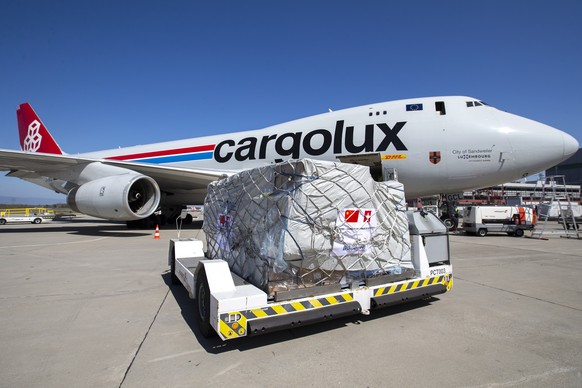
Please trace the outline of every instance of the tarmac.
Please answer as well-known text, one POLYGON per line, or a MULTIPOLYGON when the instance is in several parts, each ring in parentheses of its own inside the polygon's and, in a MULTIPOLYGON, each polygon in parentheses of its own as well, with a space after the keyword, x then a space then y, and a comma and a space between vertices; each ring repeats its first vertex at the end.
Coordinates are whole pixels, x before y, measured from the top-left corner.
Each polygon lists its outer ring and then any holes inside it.
MULTIPOLYGON (((178 236, 173 228, 161 229, 161 239, 153 239, 154 231, 127 230, 124 225, 79 216, 72 221, 37 224, 0 225, 0 387, 206 387, 251 386, 262 387, 333 386, 360 387, 411 386, 490 387, 582 387, 582 241, 552 235, 546 240, 510 237, 490 234, 485 237, 452 234, 449 239, 455 280, 453 290, 427 301, 415 302, 362 315, 256 337, 223 342, 217 337, 206 339, 200 335, 194 316, 194 304, 182 286, 169 287, 167 260, 169 240, 178 236)), ((181 237, 202 237, 202 232, 194 228, 182 231, 181 237)))

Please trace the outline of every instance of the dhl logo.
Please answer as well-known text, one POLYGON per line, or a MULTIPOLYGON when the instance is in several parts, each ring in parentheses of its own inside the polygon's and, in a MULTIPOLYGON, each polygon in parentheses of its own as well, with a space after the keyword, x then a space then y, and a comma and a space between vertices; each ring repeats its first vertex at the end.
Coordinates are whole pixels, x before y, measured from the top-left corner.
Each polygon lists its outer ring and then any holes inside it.
POLYGON ((382 160, 404 160, 407 158, 407 154, 384 154, 381 156, 382 160))

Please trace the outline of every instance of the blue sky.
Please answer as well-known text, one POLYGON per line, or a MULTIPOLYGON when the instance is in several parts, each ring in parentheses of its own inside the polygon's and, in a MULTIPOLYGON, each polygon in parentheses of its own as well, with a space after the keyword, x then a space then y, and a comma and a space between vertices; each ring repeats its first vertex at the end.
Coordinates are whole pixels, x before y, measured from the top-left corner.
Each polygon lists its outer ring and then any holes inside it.
MULTIPOLYGON (((69 154, 258 128, 322 112, 381 101, 437 95, 468 95, 482 99, 501 109, 551 125, 572 134, 582 144, 580 116, 582 80, 582 1, 400 1, 206 1, 86 1, 49 1, 2 1, 0 10, 0 148, 20 149, 14 108, 22 102, 30 102, 61 147, 69 154)), ((13 178, 0 177, 0 196, 64 197, 13 178)))

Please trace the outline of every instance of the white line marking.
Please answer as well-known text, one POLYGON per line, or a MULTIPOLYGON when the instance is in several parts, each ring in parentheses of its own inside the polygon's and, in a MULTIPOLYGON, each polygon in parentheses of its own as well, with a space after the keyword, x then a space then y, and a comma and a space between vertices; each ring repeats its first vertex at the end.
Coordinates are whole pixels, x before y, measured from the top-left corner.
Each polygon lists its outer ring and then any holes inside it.
POLYGON ((110 237, 101 237, 99 238, 89 240, 85 240, 69 242, 56 243, 38 244, 26 245, 4 246, 0 246, 0 249, 13 248, 20 248, 41 247, 56 246, 63 245, 67 245, 84 243, 91 242, 99 241, 110 237))
POLYGON ((238 362, 238 363, 232 365, 226 368, 222 371, 216 374, 214 377, 218 377, 225 374, 231 370, 236 368, 242 364, 242 362, 238 362))
POLYGON ((172 355, 161 357, 150 360, 148 361, 151 363, 155 362, 164 361, 192 354, 199 352, 200 352, 204 349, 199 349, 197 350, 188 351, 180 353, 179 353, 172 355))

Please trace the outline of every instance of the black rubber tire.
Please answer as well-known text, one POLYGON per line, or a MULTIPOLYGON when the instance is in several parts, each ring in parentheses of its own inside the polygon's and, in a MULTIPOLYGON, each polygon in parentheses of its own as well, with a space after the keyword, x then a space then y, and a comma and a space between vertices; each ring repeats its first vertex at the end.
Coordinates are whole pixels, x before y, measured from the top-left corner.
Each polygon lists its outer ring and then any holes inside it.
POLYGON ((207 338, 212 336, 214 332, 210 324, 210 292, 208 283, 204 268, 203 266, 198 272, 196 284, 196 310, 195 314, 197 319, 199 328, 202 335, 207 338))
POLYGON ((446 226, 449 231, 453 230, 455 226, 454 223, 454 221, 450 218, 445 218, 443 221, 444 225, 446 226))
POLYGON ((522 229, 516 229, 515 232, 515 237, 523 237, 524 235, 524 230, 522 229))
POLYGON ((176 285, 181 283, 175 273, 175 260, 174 255, 172 256, 170 267, 170 272, 171 280, 170 278, 171 285, 176 285))
POLYGON ((38 224, 42 223, 42 219, 40 218, 35 218, 33 221, 34 224, 38 224))
POLYGON ((482 228, 478 230, 477 234, 481 237, 485 237, 487 234, 487 229, 483 228, 482 228))
POLYGON ((0 225, 2 225, 6 224, 6 220, 4 219, 0 219, 0 225))

